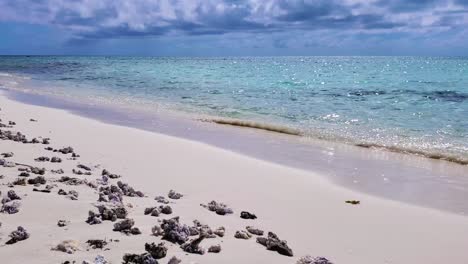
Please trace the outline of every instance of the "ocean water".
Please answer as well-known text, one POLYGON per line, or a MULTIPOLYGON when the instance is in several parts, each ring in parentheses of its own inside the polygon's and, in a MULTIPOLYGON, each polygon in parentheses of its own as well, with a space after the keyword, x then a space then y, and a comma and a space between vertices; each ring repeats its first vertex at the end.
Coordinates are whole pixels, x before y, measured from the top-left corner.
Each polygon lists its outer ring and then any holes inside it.
POLYGON ((86 100, 102 103, 144 108, 148 111, 163 109, 182 112, 197 117, 211 118, 229 123, 233 120, 242 120, 237 123, 283 131, 293 131, 305 137, 318 138, 363 146, 374 146, 468 164, 468 58, 420 57, 239 57, 217 58, 160 58, 128 57, 0 56, 0 88, 13 89, 36 93, 63 96, 79 101, 86 100))

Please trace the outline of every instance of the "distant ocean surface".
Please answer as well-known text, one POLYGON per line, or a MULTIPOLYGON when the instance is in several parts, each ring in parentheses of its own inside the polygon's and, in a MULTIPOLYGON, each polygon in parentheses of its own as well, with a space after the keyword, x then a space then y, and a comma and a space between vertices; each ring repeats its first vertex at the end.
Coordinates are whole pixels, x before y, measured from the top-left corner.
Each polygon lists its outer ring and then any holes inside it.
POLYGON ((303 136, 343 142, 363 146, 380 146, 391 150, 411 153, 468 164, 468 58, 420 57, 239 57, 217 58, 86 57, 38 56, 0 56, 0 88, 13 89, 42 94, 50 94, 72 98, 77 101, 90 100, 103 103, 145 108, 150 111, 159 108, 183 112, 196 117, 207 116, 219 120, 243 120, 263 127, 280 128, 298 132, 303 136))

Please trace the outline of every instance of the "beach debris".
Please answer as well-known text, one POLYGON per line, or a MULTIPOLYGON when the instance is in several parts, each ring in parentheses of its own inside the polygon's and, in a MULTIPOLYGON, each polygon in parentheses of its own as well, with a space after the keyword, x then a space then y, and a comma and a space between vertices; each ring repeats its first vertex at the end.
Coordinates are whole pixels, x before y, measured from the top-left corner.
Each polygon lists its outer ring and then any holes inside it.
MULTIPOLYGON (((82 264, 107 264, 111 263, 107 261, 104 256, 100 255, 97 255, 93 262, 91 263, 87 261, 83 261, 82 264)), ((67 264, 71 264, 73 263, 69 263, 67 264)))
POLYGON ((57 150, 59 152, 63 154, 65 154, 74 153, 74 149, 73 148, 69 146, 70 147, 65 147, 61 149, 57 150))
POLYGON ((348 200, 346 201, 345 202, 345 203, 352 204, 352 205, 356 205, 360 204, 360 201, 358 200, 348 200))
POLYGON ((169 204, 169 201, 163 196, 156 196, 155 199, 158 203, 169 204))
POLYGON ((274 233, 272 232, 268 232, 268 237, 257 237, 257 243, 258 243, 266 247, 268 250, 275 251, 282 255, 289 256, 293 256, 293 252, 286 243, 288 242, 284 240, 280 240, 278 236, 274 233))
POLYGON ((75 177, 63 176, 62 175, 60 179, 58 179, 58 182, 68 185, 80 185, 85 183, 85 181, 77 178, 75 177))
POLYGON ((66 220, 59 220, 57 223, 58 226, 61 227, 67 226, 70 222, 66 220))
POLYGON ((42 140, 42 144, 46 144, 44 145, 50 144, 50 139, 48 138, 43 138, 42 140))
MULTIPOLYGON (((58 163, 62 162, 62 159, 58 157, 52 157, 50 161, 53 163, 58 163)), ((62 172, 63 174, 63 171, 62 172)))
POLYGON ((159 236, 163 236, 164 234, 164 233, 163 229, 159 226, 155 225, 157 226, 153 226, 152 229, 152 233, 153 235, 158 237, 159 236))
POLYGON ((128 253, 123 256, 123 264, 158 264, 158 263, 149 253, 137 254, 128 254, 128 253))
POLYGON ((33 188, 34 193, 35 192, 50 193, 51 191, 52 190, 46 189, 41 189, 33 188))
POLYGON ((10 161, 6 161, 5 159, 0 159, 0 165, 3 165, 1 166, 9 168, 16 167, 16 164, 15 163, 10 161))
POLYGON ((124 233, 128 235, 130 234, 135 235, 141 234, 141 232, 137 227, 133 227, 134 223, 134 220, 129 218, 127 218, 123 220, 114 224, 114 228, 113 231, 116 231, 124 233))
POLYGON ((56 170, 51 170, 52 173, 57 174, 63 174, 64 173, 63 169, 58 169, 56 170))
POLYGON ((37 120, 32 118, 29 120, 32 122, 37 122, 37 120))
POLYGON ((108 200, 110 202, 118 203, 122 203, 122 199, 123 193, 121 189, 117 186, 116 185, 112 185, 110 186, 101 186, 99 189, 100 194, 102 194, 100 197, 100 199, 104 200, 108 200), (107 198, 104 197, 107 195, 107 198))
POLYGON ((78 192, 74 190, 70 190, 69 192, 68 190, 67 198, 68 198, 72 200, 78 200, 79 193, 78 192))
POLYGON ((226 205, 222 203, 217 202, 213 200, 214 201, 209 202, 207 205, 201 204, 202 207, 206 208, 210 211, 214 212, 219 215, 233 214, 233 210, 226 205))
MULTIPOLYGON (((20 132, 16 132, 10 131, 0 130, 0 139, 7 140, 15 141, 16 142, 29 143, 25 135, 20 132)), ((10 123, 9 123, 10 125, 12 124, 10 123)), ((14 123, 13 121, 12 123, 14 123)))
POLYGON ((67 192, 62 189, 59 189, 58 194, 59 195, 63 195, 72 200, 78 200, 78 196, 79 196, 78 192, 74 190, 71 190, 67 192))
POLYGON ((98 205, 97 207, 99 211, 100 215, 100 218, 105 221, 110 221, 114 222, 118 219, 125 219, 127 216, 128 212, 124 206, 119 204, 120 205, 112 205, 114 206, 106 205, 98 205))
POLYGON ((172 214, 172 212, 173 212, 171 207, 167 205, 162 205, 159 207, 159 211, 164 214, 172 214))
POLYGON ((214 234, 220 237, 224 237, 225 233, 225 229, 224 227, 220 227, 213 231, 214 234))
POLYGON ((29 177, 30 175, 28 172, 24 171, 22 172, 17 176, 24 177, 29 177))
POLYGON ((18 229, 14 231, 9 235, 10 239, 5 243, 8 244, 12 244, 28 239, 30 235, 22 226, 18 226, 17 228, 18 229))
POLYGON ((235 235, 234 236, 235 238, 240 239, 250 239, 252 236, 247 232, 243 230, 239 231, 236 231, 235 235))
POLYGON ((213 245, 208 248, 208 252, 211 253, 217 253, 221 252, 221 247, 218 243, 217 245, 213 245))
POLYGON ((44 169, 46 168, 31 167, 30 169, 33 174, 44 175, 46 170, 44 169))
POLYGON ((103 169, 101 175, 104 176, 105 176, 112 179, 116 179, 122 177, 119 175, 110 173, 110 172, 105 169, 103 169))
POLYGON ((198 254, 203 255, 205 252, 205 250, 199 245, 204 238, 205 240, 205 236, 201 235, 199 237, 192 240, 181 245, 181 248, 186 252, 194 254, 198 254))
POLYGON ((182 194, 177 192, 173 190, 170 190, 168 194, 168 196, 170 199, 174 199, 176 200, 182 198, 183 196, 182 194))
POLYGON ((50 158, 45 156, 41 156, 39 157, 34 159, 35 161, 42 162, 50 161, 50 158))
POLYGON ((5 202, 2 200, 3 205, 2 206, 0 210, 0 212, 8 214, 14 214, 19 212, 19 209, 21 205, 22 204, 16 201, 5 201, 5 202))
POLYGON ((86 171, 91 171, 91 168, 90 167, 83 164, 79 164, 78 163, 77 168, 82 169, 86 171))
POLYGON ((12 186, 13 185, 25 186, 26 184, 26 179, 24 178, 17 178, 16 180, 12 182, 12 186))
POLYGON ((153 258, 157 259, 164 258, 167 254, 168 249, 165 245, 164 243, 155 244, 154 242, 152 243, 145 243, 145 251, 147 251, 153 258))
POLYGON ((44 184, 46 183, 46 179, 42 176, 37 176, 37 177, 30 179, 27 180, 28 184, 35 185, 39 185, 44 184))
POLYGON ((80 170, 78 170, 72 169, 72 173, 78 175, 89 175, 87 176, 91 175, 91 172, 90 171, 86 171, 84 172, 80 170))
POLYGON ((61 242, 54 247, 53 246, 52 250, 59 251, 70 254, 72 254, 77 251, 80 250, 79 243, 78 241, 74 240, 65 240, 61 242))
POLYGON ((18 196, 14 190, 9 190, 7 193, 7 197, 11 200, 21 200, 21 197, 18 196))
POLYGON ((12 152, 5 152, 0 155, 3 156, 5 158, 13 157, 14 155, 14 153, 12 152))
MULTIPOLYGON (((188 226, 184 224, 180 224, 179 221, 179 217, 173 217, 175 218, 167 219, 163 219, 162 223, 160 226, 162 230, 163 234, 162 239, 169 241, 173 243, 177 243, 180 244, 185 243, 190 235, 190 230, 188 226)), ((153 234, 155 233, 154 231, 153 234)))
POLYGON ((182 262, 182 261, 174 256, 169 260, 168 264, 178 264, 182 262))
POLYGON ((149 215, 153 216, 158 217, 160 213, 158 208, 156 207, 147 207, 149 208, 145 208, 144 213, 145 215, 149 215))
POLYGON ((295 263, 298 264, 333 264, 332 262, 327 259, 323 257, 312 257, 309 255, 302 257, 295 263))
POLYGON ((244 219, 255 219, 258 217, 254 214, 250 213, 246 211, 242 211, 240 215, 241 218, 244 219))
POLYGON ((131 197, 144 197, 144 194, 140 191, 135 191, 133 187, 132 187, 127 184, 120 181, 118 181, 117 184, 118 187, 122 190, 123 194, 123 195, 131 197))
POLYGON ((108 244, 106 240, 98 239, 91 239, 89 240, 86 241, 87 245, 93 249, 102 249, 108 244))
POLYGON ((264 234, 264 231, 253 227, 251 226, 247 226, 246 229, 249 233, 256 235, 261 236, 264 234))
POLYGON ((194 220, 194 225, 193 227, 189 227, 191 235, 191 236, 198 235, 202 235, 206 238, 215 238, 216 236, 212 230, 208 225, 202 224, 197 220, 194 220))
POLYGON ((85 222, 91 225, 100 224, 102 223, 102 221, 99 214, 96 213, 90 210, 88 213, 88 217, 86 221, 85 222))

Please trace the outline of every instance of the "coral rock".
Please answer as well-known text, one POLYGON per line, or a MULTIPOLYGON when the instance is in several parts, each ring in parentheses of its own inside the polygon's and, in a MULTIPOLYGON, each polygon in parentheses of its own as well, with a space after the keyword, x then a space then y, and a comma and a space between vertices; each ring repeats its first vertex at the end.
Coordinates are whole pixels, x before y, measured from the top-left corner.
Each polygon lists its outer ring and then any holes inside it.
POLYGON ((251 237, 251 235, 247 232, 242 230, 240 231, 236 231, 236 232, 234 236, 235 238, 242 239, 250 239, 251 237))
POLYGON ((240 215, 241 218, 246 219, 255 219, 257 218, 256 215, 245 211, 242 211, 240 215))
POLYGON ((316 257, 314 258, 309 255, 308 255, 299 259, 296 263, 297 264, 333 264, 332 262, 325 258, 321 257, 316 257))
POLYGON ((168 197, 171 199, 179 199, 183 197, 183 195, 173 190, 170 190, 168 194, 168 197))
POLYGON ((211 201, 206 205, 200 205, 206 208, 210 211, 217 212, 215 213, 219 215, 232 214, 233 212, 233 210, 226 205, 222 203, 219 203, 215 201, 211 201))
POLYGON ((7 202, 3 204, 0 210, 0 212, 8 214, 14 214, 19 212, 19 208, 21 205, 19 202, 15 201, 10 201, 12 202, 7 202))
POLYGON ((123 264, 158 264, 158 263, 149 253, 145 253, 143 254, 125 254, 123 257, 123 264))
POLYGON ((161 229, 162 229, 164 233, 162 238, 168 241, 175 243, 181 244, 186 242, 187 241, 190 234, 190 231, 187 225, 183 225, 179 223, 179 217, 173 217, 175 218, 168 219, 164 219, 161 225, 161 229))
POLYGON ((194 254, 198 254, 203 255, 205 252, 206 251, 202 248, 200 246, 201 241, 205 238, 203 235, 200 235, 199 237, 181 245, 181 248, 186 252, 194 254))
POLYGON ((177 258, 174 256, 169 260, 168 264, 177 264, 181 263, 181 260, 177 258))
POLYGON ((147 251, 153 258, 157 259, 164 258, 167 254, 168 249, 167 248, 164 243, 160 243, 156 245, 155 243, 146 243, 145 246, 145 251, 147 251))
POLYGON ((16 228, 18 229, 14 231, 9 235, 10 239, 5 243, 8 244, 13 244, 18 242, 24 240, 28 239, 30 235, 29 234, 23 227, 20 226, 16 228))
POLYGON ((278 236, 272 232, 269 232, 267 238, 263 237, 257 237, 257 242, 262 245, 266 247, 268 250, 277 251, 279 254, 289 256, 293 256, 293 251, 288 247, 287 243, 288 242, 284 240, 280 240, 278 236))
POLYGON ((213 253, 217 253, 221 252, 221 246, 219 245, 213 245, 208 248, 208 252, 213 253))
POLYGON ((246 229, 249 233, 256 235, 261 236, 264 234, 264 231, 250 226, 247 226, 246 229))
POLYGON ((79 243, 78 241, 72 240, 66 240, 64 241, 63 241, 53 248, 51 249, 54 250, 64 252, 69 254, 73 254, 76 251, 80 250, 79 243))
POLYGON ((86 242, 91 248, 96 249, 102 249, 107 245, 107 241, 99 239, 89 239, 91 240, 87 240, 86 242))

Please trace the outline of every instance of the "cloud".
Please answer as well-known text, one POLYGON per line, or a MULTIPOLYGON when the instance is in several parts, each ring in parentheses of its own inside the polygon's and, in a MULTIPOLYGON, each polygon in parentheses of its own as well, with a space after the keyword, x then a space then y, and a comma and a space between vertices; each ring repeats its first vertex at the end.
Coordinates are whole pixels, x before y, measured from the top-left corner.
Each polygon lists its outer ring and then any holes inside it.
MULTIPOLYGON (((72 45, 82 45, 105 39, 184 36, 188 37, 239 34, 255 36, 266 34, 305 36, 312 32, 317 32, 313 36, 335 36, 345 40, 351 35, 374 36, 378 39, 390 35, 403 34, 407 37, 414 37, 451 32, 459 39, 466 35, 468 24, 468 0, 103 0, 99 1, 91 0, 0 0, 0 21, 21 22, 51 26, 61 29, 71 36, 68 43, 72 45)), ((274 37, 271 44, 277 48, 286 48, 292 43, 274 37)), ((303 43, 311 47, 319 45, 318 40, 308 40, 303 43)), ((344 43, 338 39, 332 42, 344 43)), ((332 41, 327 37, 325 41, 332 41)))

